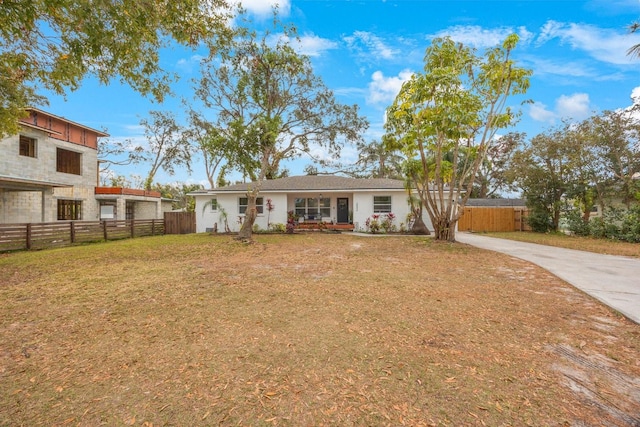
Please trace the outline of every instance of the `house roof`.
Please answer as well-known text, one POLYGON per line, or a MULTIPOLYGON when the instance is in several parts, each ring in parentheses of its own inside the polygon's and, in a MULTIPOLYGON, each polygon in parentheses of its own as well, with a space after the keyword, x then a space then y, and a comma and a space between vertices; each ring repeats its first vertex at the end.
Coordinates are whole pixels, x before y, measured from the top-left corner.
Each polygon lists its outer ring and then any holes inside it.
POLYGON ((477 199, 469 198, 466 204, 467 207, 521 207, 526 206, 526 201, 523 199, 509 199, 475 198, 477 199))
MULTIPOLYGON (((266 180, 262 182, 260 192, 267 192, 310 191, 343 191, 372 190, 405 190, 404 183, 402 180, 385 179, 381 178, 375 179, 360 179, 338 176, 330 176, 308 175, 306 176, 295 176, 271 180, 266 180)), ((200 190, 189 193, 191 195, 232 192, 246 192, 252 183, 242 183, 208 190, 200 190)))
MULTIPOLYGON (((37 108, 32 107, 28 107, 26 110, 46 115, 59 120, 73 125, 80 128, 90 131, 94 133, 99 137, 106 137, 111 136, 104 132, 81 124, 70 120, 65 118, 37 108)), ((59 133, 43 127, 34 125, 22 120, 19 121, 20 124, 28 126, 45 131, 50 133, 59 134, 59 133)))

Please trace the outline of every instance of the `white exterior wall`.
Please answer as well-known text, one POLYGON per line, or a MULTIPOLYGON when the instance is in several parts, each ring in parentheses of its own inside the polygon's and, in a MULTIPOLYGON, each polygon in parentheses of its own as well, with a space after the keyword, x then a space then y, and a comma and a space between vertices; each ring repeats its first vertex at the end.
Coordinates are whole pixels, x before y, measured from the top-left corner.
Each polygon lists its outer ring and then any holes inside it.
MULTIPOLYGON (((377 191, 362 191, 351 193, 344 193, 322 192, 323 196, 331 198, 331 216, 330 220, 337 221, 337 198, 349 198, 349 209, 353 214, 353 223, 356 231, 365 231, 365 222, 373 213, 374 196, 391 196, 392 212, 396 217, 394 224, 399 229, 402 222, 406 225, 406 220, 410 210, 407 200, 406 191, 375 190, 377 191)), ((238 199, 243 196, 239 194, 212 194, 196 195, 196 231, 200 233, 213 228, 215 223, 219 232, 225 232, 224 223, 220 217, 221 211, 212 211, 210 204, 203 210, 203 206, 211 201, 213 197, 217 198, 219 207, 224 209, 227 214, 228 226, 232 232, 238 232, 240 228, 238 205, 238 199)), ((296 198, 310 198, 319 197, 319 192, 297 192, 293 193, 264 194, 259 196, 264 198, 264 213, 258 215, 255 223, 262 230, 268 229, 267 223, 268 217, 266 206, 266 201, 269 197, 275 206, 269 217, 270 224, 280 223, 285 225, 287 221, 287 212, 295 209, 294 203, 296 198)), ((423 220, 429 229, 433 230, 429 217, 424 210, 423 220)))
MULTIPOLYGON (((407 225, 407 216, 410 212, 410 207, 408 203, 406 192, 377 190, 377 191, 353 193, 353 217, 354 229, 357 231, 366 231, 366 221, 373 213, 374 196, 391 196, 391 210, 395 217, 394 224, 398 230, 401 224, 407 225)), ((427 213, 423 208, 423 221, 430 231, 434 229, 427 213)))
POLYGON ((375 191, 354 193, 353 198, 353 220, 355 231, 365 231, 367 219, 373 215, 374 196, 391 196, 391 211, 395 216, 394 225, 399 229, 401 223, 406 223, 406 217, 410 210, 405 192, 389 191, 375 191))

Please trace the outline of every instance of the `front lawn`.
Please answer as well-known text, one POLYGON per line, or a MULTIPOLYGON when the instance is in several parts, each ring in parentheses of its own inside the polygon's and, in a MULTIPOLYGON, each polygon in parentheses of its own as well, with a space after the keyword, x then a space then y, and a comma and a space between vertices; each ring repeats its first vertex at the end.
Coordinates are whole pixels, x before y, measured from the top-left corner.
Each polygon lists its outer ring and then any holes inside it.
POLYGON ((151 237, 52 250, 0 255, 0 425, 190 425, 393 425, 484 425, 493 426, 632 425, 639 422, 640 327, 536 266, 514 258, 460 244, 436 243, 431 239, 403 236, 373 238, 342 234, 314 233, 290 235, 259 235, 251 246, 237 242, 228 236, 194 235, 151 237))

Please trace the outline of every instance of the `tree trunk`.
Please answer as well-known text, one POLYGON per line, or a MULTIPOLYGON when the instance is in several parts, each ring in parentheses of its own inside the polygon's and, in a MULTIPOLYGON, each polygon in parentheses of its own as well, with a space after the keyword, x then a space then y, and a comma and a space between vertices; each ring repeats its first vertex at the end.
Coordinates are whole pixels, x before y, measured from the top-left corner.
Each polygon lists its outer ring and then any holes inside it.
POLYGON ((452 220, 445 218, 440 218, 434 224, 434 232, 435 240, 442 241, 455 242, 455 235, 457 220, 452 220))
POLYGON ((240 230, 238 234, 237 239, 238 240, 246 242, 252 241, 253 226, 255 222, 257 215, 256 201, 257 197, 257 190, 252 190, 247 193, 247 208, 245 212, 245 217, 240 230))
POLYGON ((416 215, 415 218, 414 222, 412 226, 411 233, 417 235, 430 235, 431 233, 430 231, 424 222, 421 215, 416 215))

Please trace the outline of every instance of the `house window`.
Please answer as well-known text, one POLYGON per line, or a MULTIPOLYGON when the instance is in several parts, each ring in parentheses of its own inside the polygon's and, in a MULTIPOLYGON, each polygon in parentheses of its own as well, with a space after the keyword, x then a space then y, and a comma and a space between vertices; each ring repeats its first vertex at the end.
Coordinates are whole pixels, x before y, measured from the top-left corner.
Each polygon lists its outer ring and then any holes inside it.
POLYGON ((81 175, 81 153, 76 152, 67 150, 61 148, 57 148, 57 159, 56 168, 57 172, 67 173, 72 174, 81 175))
MULTIPOLYGON (((211 212, 217 212, 218 210, 218 202, 216 197, 213 197, 210 202, 210 206, 211 212)), ((246 206, 245 209, 246 211, 246 206)))
MULTIPOLYGON (((239 213, 241 214, 245 214, 248 206, 248 198, 246 197, 240 197, 239 200, 239 213)), ((263 197, 260 197, 256 198, 256 207, 258 215, 263 213, 263 197)))
POLYGON ((74 200, 57 200, 57 216, 58 220, 80 220, 82 216, 82 201, 74 200))
POLYGON ((323 217, 331 217, 330 198, 296 198, 294 202, 295 206, 295 212, 297 216, 306 218, 307 219, 320 219, 323 217))
POLYGON ((19 155, 24 156, 36 158, 36 139, 21 135, 20 134, 19 141, 19 155))
POLYGON ((373 213, 391 213, 392 211, 391 200, 391 196, 374 196, 373 207, 373 213))

